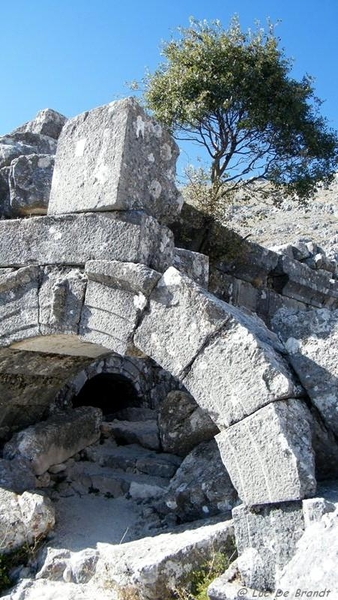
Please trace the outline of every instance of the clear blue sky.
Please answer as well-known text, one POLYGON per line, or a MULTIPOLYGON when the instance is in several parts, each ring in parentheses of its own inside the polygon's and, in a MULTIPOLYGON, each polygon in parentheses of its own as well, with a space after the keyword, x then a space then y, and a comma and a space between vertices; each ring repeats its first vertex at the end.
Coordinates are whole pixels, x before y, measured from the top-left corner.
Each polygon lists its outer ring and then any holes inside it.
POLYGON ((189 15, 201 19, 219 19, 226 28, 231 16, 237 13, 244 28, 252 26, 256 18, 264 24, 269 16, 273 22, 282 20, 277 30, 287 56, 295 58, 294 75, 299 79, 305 72, 314 76, 317 95, 325 101, 321 111, 329 120, 332 127, 338 130, 338 0, 173 0, 169 1, 143 0, 20 0, 12 2, 0 0, 1 36, 0 66, 1 82, 0 105, 0 135, 10 132, 13 128, 34 117, 39 109, 50 107, 70 117, 99 105, 130 94, 124 83, 128 81, 141 79, 146 67, 153 71, 160 59, 160 40, 168 40, 177 25, 188 26, 189 15))

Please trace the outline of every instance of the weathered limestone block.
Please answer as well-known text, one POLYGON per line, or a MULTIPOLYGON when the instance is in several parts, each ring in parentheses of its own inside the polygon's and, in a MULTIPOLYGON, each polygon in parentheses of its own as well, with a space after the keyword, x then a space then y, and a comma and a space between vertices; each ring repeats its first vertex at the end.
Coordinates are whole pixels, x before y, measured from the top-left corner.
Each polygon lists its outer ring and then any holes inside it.
POLYGON ((196 571, 222 549, 230 551, 232 543, 233 529, 231 520, 217 523, 207 523, 200 526, 189 528, 185 525, 183 530, 178 527, 175 531, 175 536, 171 533, 159 535, 120 545, 98 544, 100 553, 95 575, 91 582, 110 589, 117 597, 129 594, 131 598, 138 595, 149 600, 157 600, 171 597, 174 590, 179 587, 188 585, 193 571, 196 571))
POLYGON ((199 405, 206 411, 220 428, 227 426, 274 400, 297 396, 302 392, 296 384, 286 362, 277 351, 283 349, 276 336, 268 331, 263 322, 219 300, 172 267, 167 270, 150 296, 149 308, 136 332, 134 339, 135 345, 174 375, 180 377, 199 405))
POLYGON ((336 352, 338 337, 338 310, 318 309, 307 311, 288 310, 284 308, 277 312, 272 322, 273 327, 283 341, 288 352, 290 361, 312 401, 320 412, 327 426, 337 435, 338 431, 338 364, 336 352))
POLYGON ((67 121, 66 117, 54 110, 47 108, 39 111, 34 119, 15 129, 12 133, 21 133, 30 132, 35 134, 39 134, 50 137, 57 140, 66 121, 67 121))
POLYGON ((91 342, 99 344, 122 355, 126 354, 127 349, 132 346, 132 339, 135 328, 140 315, 146 306, 147 300, 142 291, 136 294, 127 290, 117 289, 98 282, 89 280, 86 291, 85 304, 82 313, 80 328, 81 339, 87 342, 91 342))
POLYGON ((296 544, 303 534, 304 526, 301 502, 291 502, 283 504, 258 508, 252 510, 242 504, 232 510, 235 531, 236 543, 239 557, 237 562, 243 585, 257 590, 268 591, 274 590, 276 582, 282 570, 293 555, 296 549, 296 544))
POLYGON ((209 257, 203 254, 182 248, 175 248, 173 263, 173 265, 176 269, 185 274, 203 287, 208 289, 209 275, 209 257))
POLYGON ((143 210, 160 220, 168 220, 177 215, 181 207, 181 200, 174 181, 176 160, 178 155, 178 147, 167 132, 151 118, 144 111, 133 98, 127 98, 84 113, 70 120, 65 124, 59 139, 49 207, 49 214, 76 212, 122 210, 143 210))
POLYGON ((159 409, 158 422, 161 444, 164 451, 182 456, 186 456, 197 444, 211 440, 219 431, 217 427, 206 412, 198 406, 196 402, 191 395, 181 391, 176 390, 169 393, 160 405, 159 409))
POLYGON ((79 326, 87 281, 85 275, 77 269, 49 267, 44 267, 41 279, 41 285, 39 291, 39 316, 40 330, 42 335, 50 335, 60 331, 63 333, 78 333, 79 326))
POLYGON ((37 154, 55 154, 57 142, 50 137, 30 132, 13 132, 12 134, 0 137, 0 168, 8 166, 11 164, 12 160, 22 155, 37 154))
POLYGON ((54 157, 46 154, 32 154, 18 157, 11 162, 9 176, 10 204, 11 212, 13 216, 29 216, 34 214, 39 215, 46 214, 49 200, 52 176, 54 164, 54 157))
POLYGON ((301 499, 307 496, 313 496, 316 490, 314 455, 312 448, 311 418, 307 409, 301 400, 290 399, 286 401, 273 402, 236 424, 216 436, 221 456, 239 496, 245 504, 250 506, 262 504, 282 502, 301 499))
POLYGON ((98 440, 100 436, 100 427, 102 416, 100 409, 91 407, 80 407, 54 416, 14 435, 12 439, 4 447, 4 457, 10 459, 17 457, 21 457, 29 460, 31 468, 36 475, 42 475, 50 466, 63 462, 87 446, 98 440))
POLYGON ((5 346, 24 337, 32 337, 38 335, 39 331, 38 324, 38 283, 39 269, 35 266, 28 266, 14 271, 6 272, 0 275, 0 320, 1 324, 0 335, 0 346, 5 346))
POLYGON ((18 219, 0 222, 0 267, 23 266, 29 264, 38 264, 43 265, 52 264, 78 266, 84 265, 88 260, 115 260, 145 264, 161 272, 167 268, 172 262, 174 244, 172 234, 169 229, 160 226, 157 221, 141 212, 127 213, 89 213, 85 214, 35 217, 31 219, 18 219))
POLYGON ((9 214, 9 184, 8 180, 9 174, 9 167, 0 168, 0 218, 7 217, 9 214))
POLYGON ((9 491, 0 488, 0 552, 6 554, 26 544, 31 544, 46 534, 52 529, 55 523, 55 514, 50 500, 36 493, 24 492, 21 496, 9 491))
POLYGON ((287 565, 277 583, 276 588, 289 591, 289 598, 295 598, 298 590, 307 590, 312 592, 312 597, 327 598, 334 598, 338 596, 337 562, 338 546, 338 509, 333 513, 324 515, 320 522, 315 523, 307 528, 304 534, 297 544, 297 550, 293 557, 287 565))
POLYGON ((236 503, 238 498, 225 467, 221 459, 216 442, 212 440, 200 444, 186 456, 170 483, 165 499, 166 505, 183 521, 191 521, 230 511, 236 503))

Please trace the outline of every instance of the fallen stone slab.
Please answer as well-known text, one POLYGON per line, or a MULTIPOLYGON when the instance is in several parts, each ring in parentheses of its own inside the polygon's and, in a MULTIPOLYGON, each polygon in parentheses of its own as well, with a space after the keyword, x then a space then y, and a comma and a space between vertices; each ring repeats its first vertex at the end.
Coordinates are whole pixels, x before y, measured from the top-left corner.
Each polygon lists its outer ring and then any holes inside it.
POLYGON ((182 201, 175 185, 175 166, 179 149, 167 131, 146 114, 134 98, 127 98, 86 112, 68 121, 63 128, 58 143, 49 210, 49 214, 71 213, 77 212, 123 210, 144 210, 149 214, 160 220, 169 221, 178 214, 181 207, 182 201))
POLYGON ((186 456, 195 446, 202 442, 211 440, 219 431, 215 424, 206 412, 201 408, 197 404, 193 397, 189 394, 182 391, 171 391, 161 403, 159 408, 158 423, 161 445, 164 451, 182 456, 186 456))
POLYGON ((0 553, 6 554, 24 545, 30 545, 48 533, 53 527, 55 523, 55 514, 50 500, 42 495, 25 491, 22 495, 0 488, 0 553))
POLYGON ((263 504, 284 502, 313 496, 316 490, 315 463, 312 445, 311 416, 302 400, 290 399, 285 401, 272 402, 240 422, 219 433, 216 437, 221 456, 239 496, 246 505, 251 506, 263 504))
POLYGON ((260 597, 266 598, 269 600, 274 600, 275 594, 267 591, 261 592, 243 585, 240 579, 241 578, 238 567, 238 562, 236 559, 225 572, 225 573, 215 579, 210 585, 207 590, 208 600, 237 600, 240 598, 245 598, 245 600, 255 600, 260 597))
POLYGON ((278 311, 272 321, 272 327, 284 342, 291 363, 310 398, 319 411, 327 426, 336 436, 338 433, 338 364, 336 350, 338 339, 338 310, 316 309, 309 311, 290 310, 283 308, 278 311))
POLYGON ((47 265, 52 264, 76 266, 83 266, 88 260, 115 260, 145 264, 161 272, 171 265, 174 245, 172 233, 165 227, 161 227, 155 219, 141 212, 115 213, 90 213, 74 215, 44 216, 27 219, 17 219, 0 221, 0 267, 20 267, 29 264, 47 265))
POLYGON ((261 591, 273 591, 282 570, 291 558, 296 550, 296 544, 303 534, 304 528, 304 522, 301 502, 291 502, 277 505, 266 506, 253 509, 243 505, 234 508, 232 512, 235 530, 236 544, 239 556, 237 563, 243 585, 261 591))
POLYGON ((107 424, 106 430, 109 424, 109 430, 118 443, 127 444, 138 444, 145 448, 153 450, 160 450, 160 442, 157 421, 151 420, 138 422, 122 421, 115 419, 107 424))
POLYGON ((186 456, 170 483, 165 499, 166 506, 183 522, 206 518, 221 513, 229 513, 238 500, 237 493, 232 484, 230 478, 222 461, 216 442, 212 440, 200 444, 186 456))
POLYGON ((286 361, 281 354, 283 347, 276 335, 270 332, 261 320, 250 315, 217 299, 171 266, 164 274, 151 294, 147 310, 134 336, 134 344, 172 374, 179 377, 199 405, 214 421, 219 428, 227 427, 272 401, 301 395, 303 391, 295 381, 286 361))
POLYGON ((31 468, 36 475, 41 475, 53 465, 63 462, 87 446, 99 439, 102 416, 100 409, 92 407, 82 407, 63 412, 49 418, 14 435, 4 448, 4 457, 9 459, 21 457, 29 461, 31 468))
POLYGON ((88 261, 85 266, 85 272, 89 280, 134 293, 141 293, 148 296, 160 278, 161 274, 143 264, 136 264, 131 262, 111 261, 102 261, 88 261))
POLYGON ((98 543, 100 555, 97 565, 95 574, 90 583, 105 587, 109 586, 111 593, 121 597, 128 597, 127 592, 133 599, 133 594, 145 600, 157 600, 171 597, 175 589, 187 586, 191 577, 191 573, 197 570, 218 552, 223 551, 227 554, 233 553, 233 529, 231 521, 215 522, 204 523, 198 522, 192 527, 176 528, 172 532, 143 539, 118 546, 114 546, 98 543))
POLYGON ((49 107, 38 112, 35 118, 19 127, 14 130, 11 135, 14 133, 21 133, 30 132, 36 134, 41 134, 57 140, 65 123, 67 120, 65 116, 49 107))
POLYGON ((54 157, 47 154, 31 154, 18 157, 11 162, 9 175, 10 208, 12 216, 21 216, 42 215, 47 213, 54 163, 54 157))

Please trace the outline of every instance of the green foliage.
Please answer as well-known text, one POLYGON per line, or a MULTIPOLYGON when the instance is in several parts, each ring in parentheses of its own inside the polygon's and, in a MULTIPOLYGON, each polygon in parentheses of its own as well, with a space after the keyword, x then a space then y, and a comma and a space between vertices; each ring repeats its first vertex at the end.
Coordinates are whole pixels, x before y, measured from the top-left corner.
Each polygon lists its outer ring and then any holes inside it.
POLYGON ((9 571, 9 566, 8 561, 5 556, 0 556, 0 593, 1 593, 6 590, 10 586, 9 571))
POLYGON ((224 573, 236 556, 236 548, 234 540, 229 540, 224 548, 220 551, 214 553, 210 559, 202 563, 200 567, 189 575, 189 580, 185 586, 181 586, 173 590, 174 594, 173 598, 177 600, 208 600, 207 589, 214 579, 224 573))
POLYGON ((274 28, 269 22, 267 31, 257 26, 254 31, 242 32, 236 17, 226 31, 218 21, 212 22, 191 20, 189 28, 179 28, 179 37, 164 44, 163 53, 165 60, 154 73, 145 78, 145 102, 157 119, 166 125, 178 139, 187 139, 196 142, 208 153, 210 168, 207 172, 199 170, 201 186, 213 201, 230 196, 238 187, 254 181, 269 181, 289 195, 296 194, 299 199, 308 198, 314 191, 318 182, 330 183, 338 164, 338 134, 329 129, 327 122, 319 113, 321 102, 315 97, 312 78, 306 75, 300 82, 290 76, 292 64, 285 56, 275 35, 274 28))

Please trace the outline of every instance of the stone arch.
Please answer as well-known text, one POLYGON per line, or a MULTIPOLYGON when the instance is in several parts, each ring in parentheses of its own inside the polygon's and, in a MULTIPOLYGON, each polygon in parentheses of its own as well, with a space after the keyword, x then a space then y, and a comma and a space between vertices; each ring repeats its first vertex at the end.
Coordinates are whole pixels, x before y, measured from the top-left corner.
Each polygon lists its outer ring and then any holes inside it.
POLYGON ((84 269, 28 266, 6 273, 3 297, 5 332, 0 342, 14 351, 61 354, 88 360, 112 352, 125 356, 149 356, 180 381, 221 430, 216 439, 225 465, 242 500, 249 505, 297 500, 315 491, 314 464, 311 442, 311 430, 306 409, 300 397, 302 393, 283 355, 283 349, 278 340, 260 320, 220 301, 171 266, 163 275, 145 265, 129 262, 94 260, 86 262, 84 269), (16 308, 16 318, 11 318, 16 308))

